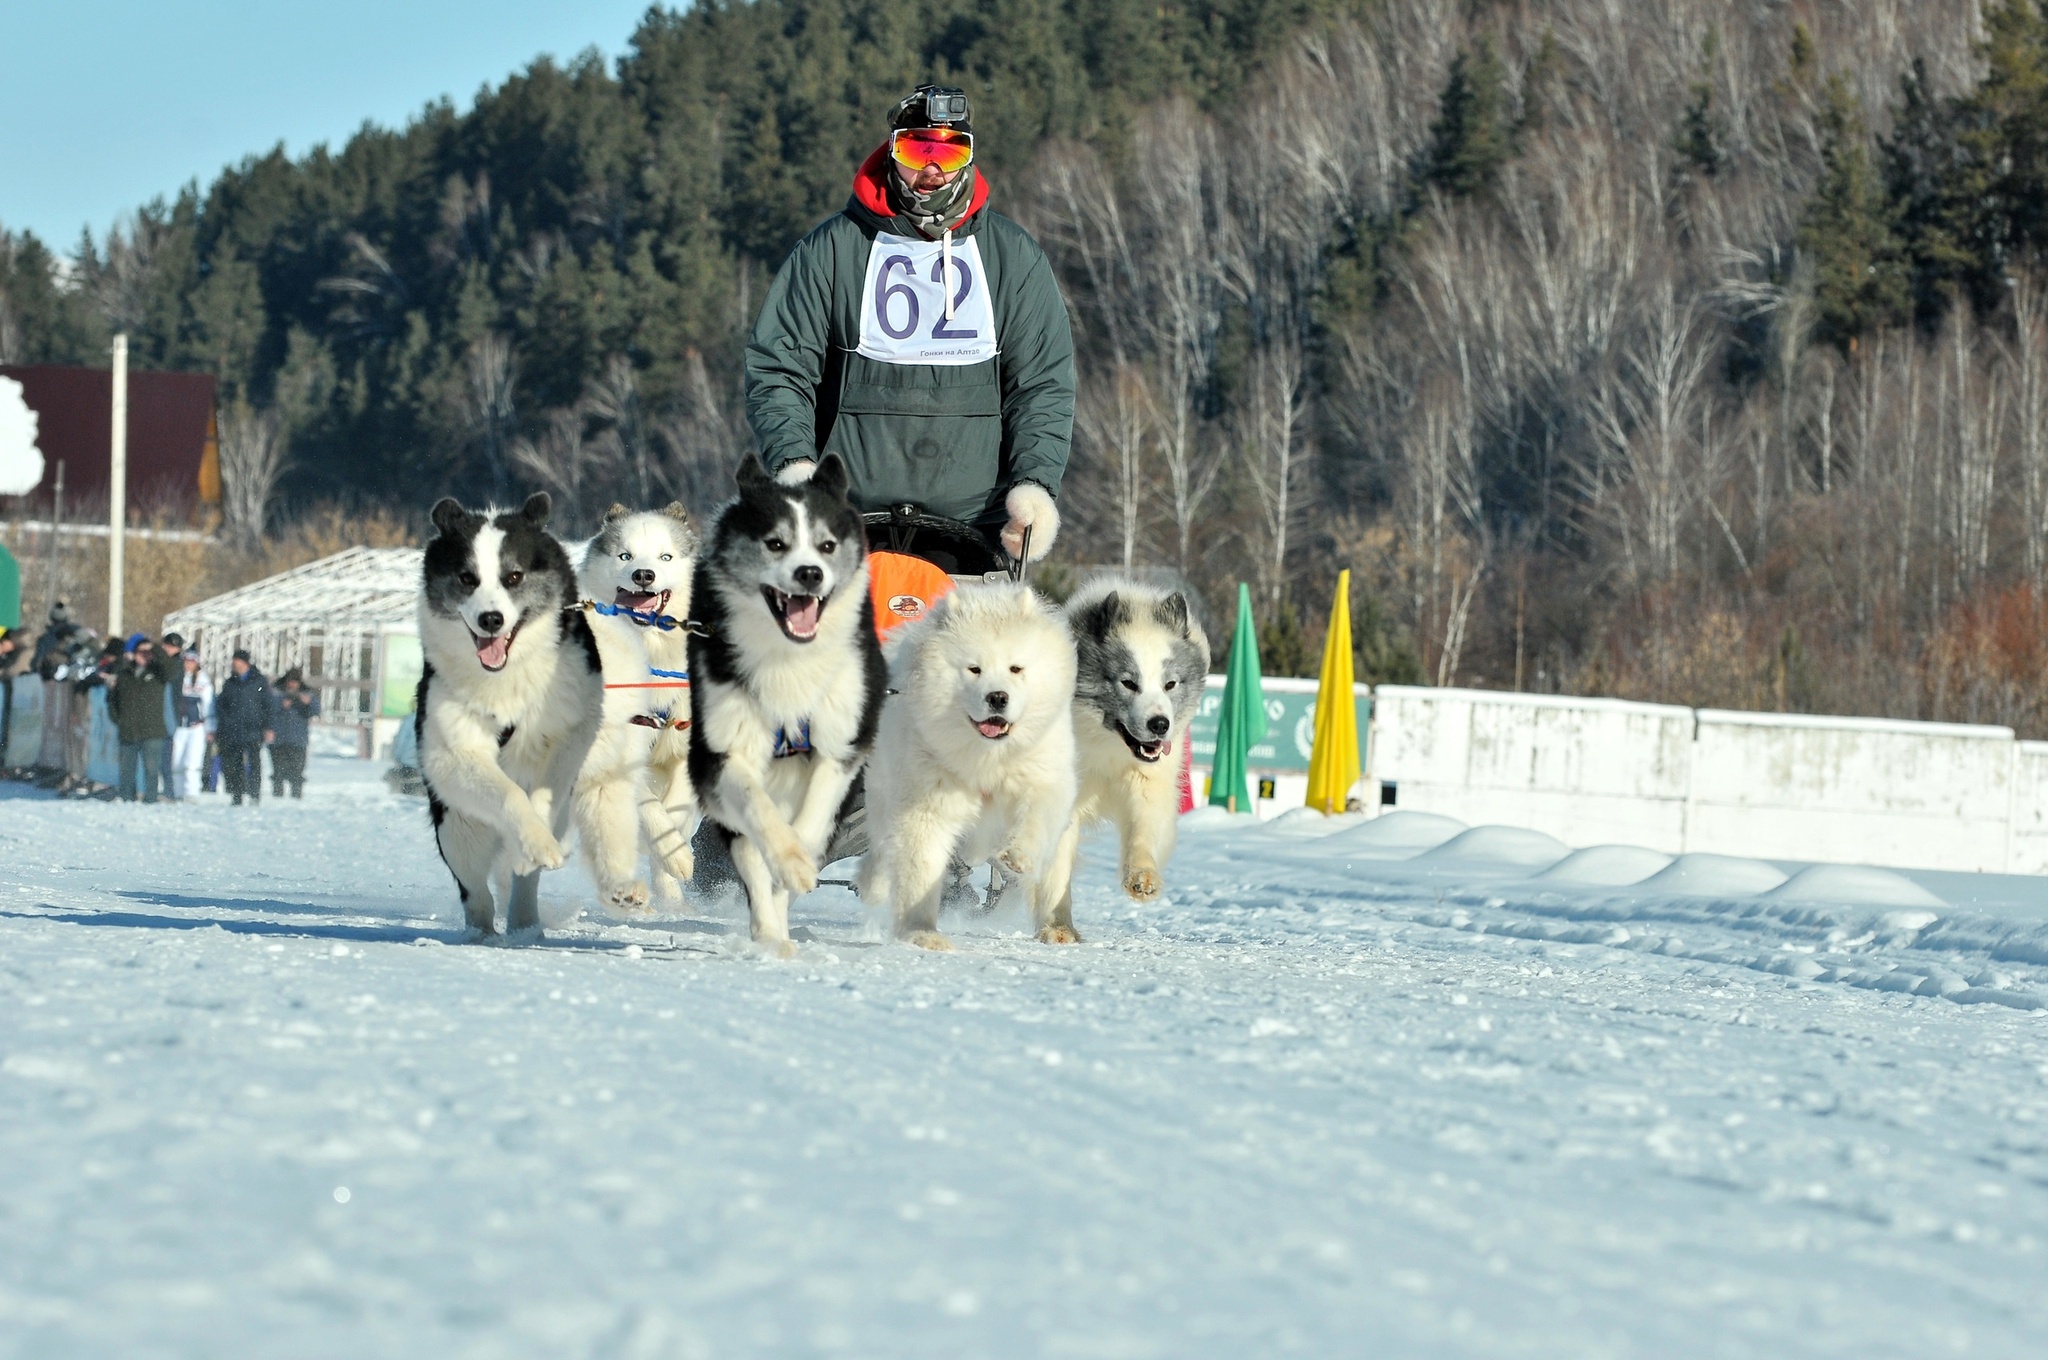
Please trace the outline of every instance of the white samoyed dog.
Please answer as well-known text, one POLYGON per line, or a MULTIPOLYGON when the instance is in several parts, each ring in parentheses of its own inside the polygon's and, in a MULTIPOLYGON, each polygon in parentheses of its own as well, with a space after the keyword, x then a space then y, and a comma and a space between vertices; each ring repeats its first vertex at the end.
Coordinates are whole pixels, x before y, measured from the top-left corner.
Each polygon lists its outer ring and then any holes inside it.
POLYGON ((1058 845, 1071 820, 1076 788, 1073 718, 1076 654, 1070 632, 1061 617, 1027 586, 1005 584, 966 584, 945 596, 924 618, 896 630, 885 645, 891 680, 866 784, 869 849, 860 869, 859 894, 870 906, 891 910, 896 935, 924 948, 950 948, 937 924, 949 859, 978 864, 991 858, 1022 882, 1041 941, 1072 942, 1073 931, 1054 917, 1066 891, 1058 845))
POLYGON ((690 841, 700 816, 686 766, 692 709, 683 621, 688 614, 698 538, 684 506, 674 502, 662 510, 636 513, 619 504, 608 509, 599 532, 585 548, 577 579, 604 669, 605 711, 600 733, 578 778, 573 800, 579 837, 605 907, 629 916, 649 909, 649 891, 638 875, 643 839, 651 859, 655 892, 670 904, 681 901, 678 880, 689 878, 694 867, 690 841))

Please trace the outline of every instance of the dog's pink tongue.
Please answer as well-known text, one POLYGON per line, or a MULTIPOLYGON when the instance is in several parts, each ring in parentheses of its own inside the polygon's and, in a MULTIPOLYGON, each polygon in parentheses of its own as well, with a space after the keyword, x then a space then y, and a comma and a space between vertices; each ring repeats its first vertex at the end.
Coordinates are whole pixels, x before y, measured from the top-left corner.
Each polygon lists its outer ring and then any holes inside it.
POLYGON ((785 611, 785 618, 791 631, 801 636, 807 636, 817 629, 821 612, 821 601, 818 597, 790 596, 785 611))
POLYGON ((508 634, 486 639, 480 639, 477 644, 477 653, 480 663, 488 670, 501 670, 507 661, 511 639, 508 634))
POLYGON ((978 721, 975 725, 982 736, 989 738, 998 738, 1003 736, 1007 733, 1009 726, 1007 722, 999 719, 987 719, 978 721))
POLYGON ((630 609, 643 612, 651 610, 657 602, 658 596, 654 593, 634 593, 621 589, 616 592, 615 603, 630 609))

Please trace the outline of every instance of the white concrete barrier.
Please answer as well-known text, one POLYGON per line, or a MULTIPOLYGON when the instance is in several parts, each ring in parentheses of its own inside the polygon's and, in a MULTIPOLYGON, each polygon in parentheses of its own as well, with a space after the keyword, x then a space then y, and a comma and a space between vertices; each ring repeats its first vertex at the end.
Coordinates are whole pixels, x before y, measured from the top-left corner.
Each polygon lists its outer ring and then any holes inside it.
POLYGON ((1541 830, 1574 846, 1620 841, 1672 853, 1702 851, 1770 858, 1974 871, 2048 872, 2048 743, 2018 742, 2010 728, 1680 708, 1620 701, 1382 685, 1375 691, 1367 779, 1380 790, 1380 811, 1391 806, 1541 830))
POLYGON ((1673 851, 1683 842, 1693 710, 1674 706, 1501 692, 1381 685, 1374 692, 1372 734, 1368 743, 1369 779, 1379 781, 1382 807, 1390 791, 1398 808, 1446 814, 1471 823, 1501 823, 1538 829, 1576 846, 1619 841, 1673 851))
POLYGON ((2017 742, 2010 728, 1797 715, 1701 710, 1693 755, 1692 808, 1686 848, 1780 858, 1996 872, 2007 868, 2013 802, 2011 792, 2017 742))

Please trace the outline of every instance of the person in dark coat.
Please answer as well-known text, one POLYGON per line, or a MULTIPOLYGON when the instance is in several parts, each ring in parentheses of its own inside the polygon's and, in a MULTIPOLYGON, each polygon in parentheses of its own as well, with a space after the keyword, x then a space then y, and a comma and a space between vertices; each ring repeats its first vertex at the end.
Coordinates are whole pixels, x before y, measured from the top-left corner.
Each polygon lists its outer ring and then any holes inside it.
POLYGON ((108 711, 119 733, 119 797, 134 802, 138 796, 137 774, 140 770, 140 801, 157 803, 169 733, 165 720, 166 692, 173 676, 168 663, 148 638, 137 633, 120 661, 109 670, 108 711))
POLYGON ((231 674, 221 687, 215 699, 216 741, 222 764, 223 780, 235 806, 242 804, 245 794, 251 803, 259 802, 262 784, 261 753, 264 737, 274 724, 275 702, 268 680, 253 665, 246 649, 233 652, 231 674))
POLYGON ((280 678, 272 729, 267 735, 270 742, 273 796, 283 797, 288 782, 292 798, 302 798, 310 735, 309 722, 320 715, 319 693, 305 687, 301 670, 294 666, 280 678))

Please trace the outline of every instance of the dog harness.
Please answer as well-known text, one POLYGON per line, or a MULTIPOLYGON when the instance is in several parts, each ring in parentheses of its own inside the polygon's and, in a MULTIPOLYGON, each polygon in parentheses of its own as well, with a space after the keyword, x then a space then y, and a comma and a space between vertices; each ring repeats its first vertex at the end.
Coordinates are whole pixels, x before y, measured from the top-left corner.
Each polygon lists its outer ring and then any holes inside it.
MULTIPOLYGON (((703 628, 694 621, 677 621, 671 617, 585 600, 580 607, 608 616, 626 616, 645 626, 657 626, 665 630, 703 628)), ((606 691, 629 689, 665 690, 689 690, 689 672, 664 669, 648 666, 650 680, 631 682, 606 682, 603 687, 606 691)), ((660 706, 630 717, 628 723, 663 731, 684 731, 691 726, 690 718, 674 717, 672 706, 660 706)))
POLYGON ((775 735, 773 758, 777 759, 814 753, 811 738, 810 720, 806 718, 800 721, 797 734, 793 739, 786 728, 779 728, 775 735))

